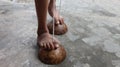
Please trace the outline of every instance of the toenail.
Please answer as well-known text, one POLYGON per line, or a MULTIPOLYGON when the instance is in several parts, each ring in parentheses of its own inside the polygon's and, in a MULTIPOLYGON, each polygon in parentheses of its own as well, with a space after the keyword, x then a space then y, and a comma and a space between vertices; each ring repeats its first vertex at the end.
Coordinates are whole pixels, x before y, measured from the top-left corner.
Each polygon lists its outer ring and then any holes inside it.
POLYGON ((57 43, 56 45, 57 49, 59 46, 57 43))

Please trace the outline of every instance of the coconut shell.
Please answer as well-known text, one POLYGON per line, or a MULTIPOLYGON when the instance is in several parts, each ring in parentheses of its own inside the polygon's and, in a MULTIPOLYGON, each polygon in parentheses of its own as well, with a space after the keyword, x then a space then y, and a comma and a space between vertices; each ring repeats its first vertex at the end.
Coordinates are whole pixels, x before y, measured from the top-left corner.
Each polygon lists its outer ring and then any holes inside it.
MULTIPOLYGON (((65 34, 68 30, 67 26, 64 22, 63 24, 59 24, 54 26, 54 34, 57 35, 61 35, 65 34)), ((49 33, 53 34, 53 23, 52 21, 49 23, 48 24, 49 33)))
POLYGON ((44 63, 45 64, 51 64, 49 65, 60 64, 66 57, 66 52, 63 46, 61 44, 57 49, 53 50, 48 50, 40 48, 42 49, 40 49, 38 54, 40 61, 44 63))

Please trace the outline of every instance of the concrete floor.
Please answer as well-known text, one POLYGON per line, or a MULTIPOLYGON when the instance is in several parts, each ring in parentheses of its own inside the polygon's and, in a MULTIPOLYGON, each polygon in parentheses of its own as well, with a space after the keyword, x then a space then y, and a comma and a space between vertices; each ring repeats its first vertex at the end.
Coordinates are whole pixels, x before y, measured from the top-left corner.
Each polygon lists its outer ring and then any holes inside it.
MULTIPOLYGON (((37 57, 37 53, 38 49, 36 45, 36 39, 37 21, 36 14, 34 6, 34 4, 22 4, 7 2, 0 0, 0 67, 120 67, 120 13, 119 0, 109 0, 111 1, 103 0, 68 0, 62 1, 62 5, 61 14, 65 19, 65 23, 66 23, 69 29, 69 31, 64 35, 60 36, 56 36, 61 42, 67 51, 67 57, 64 62, 58 65, 46 65, 40 62, 37 57)), ((48 15, 48 21, 52 19, 48 15)))

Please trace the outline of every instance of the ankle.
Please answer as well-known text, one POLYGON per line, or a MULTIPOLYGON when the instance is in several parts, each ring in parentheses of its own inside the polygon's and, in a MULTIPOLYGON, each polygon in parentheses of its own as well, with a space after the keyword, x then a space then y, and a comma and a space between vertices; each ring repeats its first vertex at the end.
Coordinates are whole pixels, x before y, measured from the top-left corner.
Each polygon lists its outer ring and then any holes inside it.
POLYGON ((37 36, 39 37, 50 36, 50 34, 48 33, 43 33, 39 35, 37 36))
POLYGON ((44 34, 49 34, 49 31, 47 30, 42 31, 44 30, 39 31, 38 29, 37 34, 39 36, 40 36, 44 34))

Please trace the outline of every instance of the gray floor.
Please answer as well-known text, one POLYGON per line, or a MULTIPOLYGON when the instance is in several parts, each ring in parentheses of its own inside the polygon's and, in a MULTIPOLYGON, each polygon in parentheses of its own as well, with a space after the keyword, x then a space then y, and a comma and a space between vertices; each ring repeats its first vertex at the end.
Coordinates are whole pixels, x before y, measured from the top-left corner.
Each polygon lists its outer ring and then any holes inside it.
MULTIPOLYGON (((64 62, 58 65, 52 65, 54 66, 46 65, 44 64, 39 61, 37 57, 37 53, 38 49, 36 45, 36 38, 37 22, 36 15, 33 2, 32 4, 20 4, 0 1, 0 67, 120 67, 120 13, 119 0, 112 0, 108 1, 104 0, 76 0, 64 0, 66 1, 62 1, 62 5, 61 14, 65 19, 65 23, 66 23, 69 29, 69 31, 64 35, 60 36, 56 36, 61 42, 67 51, 67 57, 64 62)), ((51 20, 49 16, 47 21, 51 20)))

